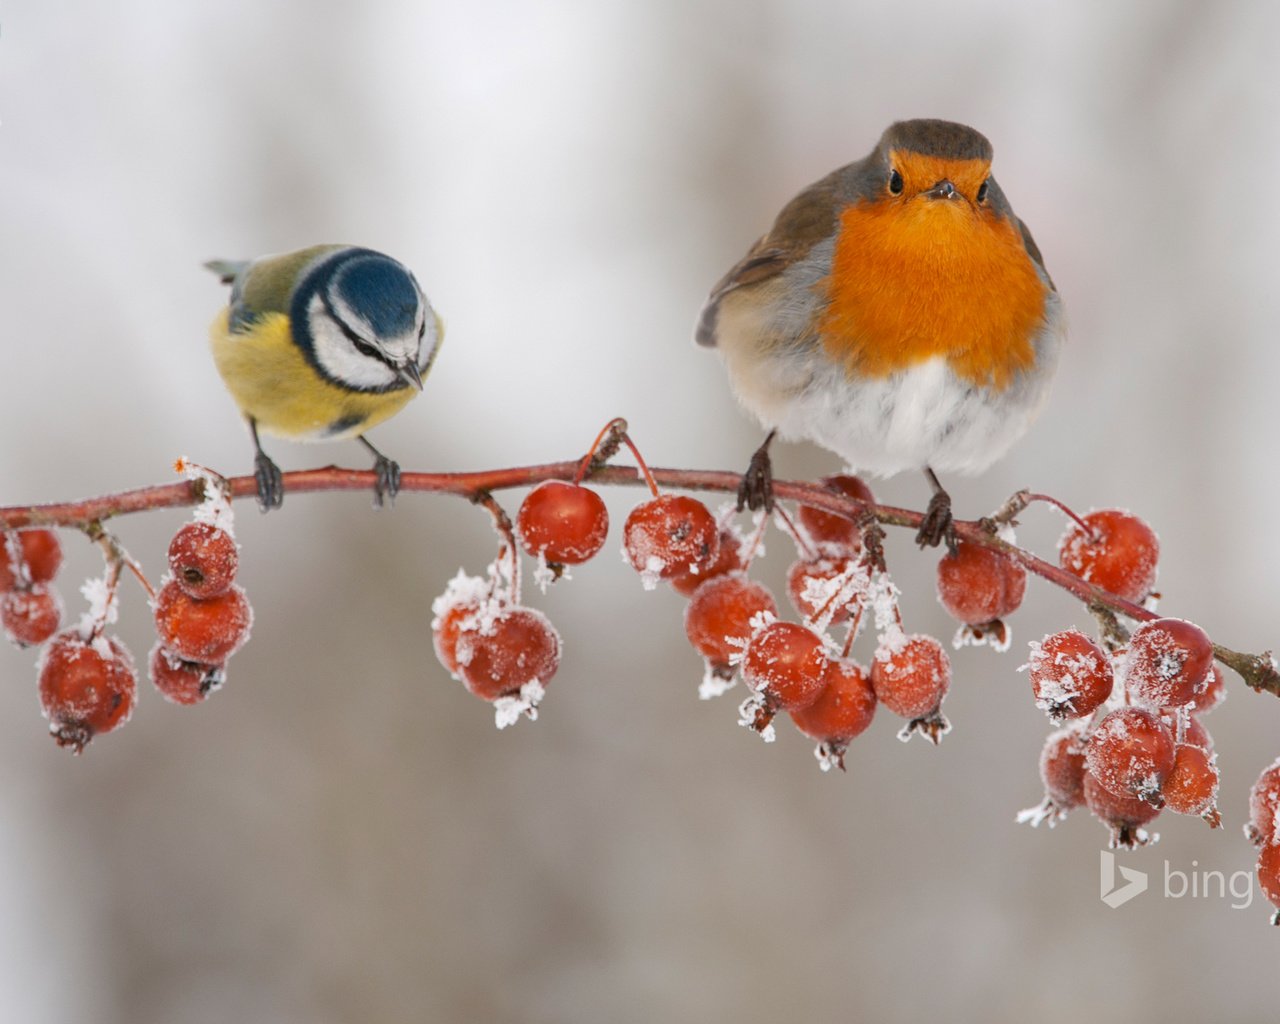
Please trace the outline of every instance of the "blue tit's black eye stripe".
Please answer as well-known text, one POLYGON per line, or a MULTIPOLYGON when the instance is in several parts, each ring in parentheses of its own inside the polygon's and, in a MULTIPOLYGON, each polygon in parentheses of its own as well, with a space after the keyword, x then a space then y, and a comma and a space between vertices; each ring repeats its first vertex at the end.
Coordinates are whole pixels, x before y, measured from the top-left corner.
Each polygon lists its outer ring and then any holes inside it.
POLYGON ((341 316, 332 301, 331 293, 327 288, 321 290, 320 296, 327 314, 339 327, 344 336, 360 352, 367 357, 378 360, 394 370, 396 369, 387 356, 369 343, 358 334, 354 330, 341 316))

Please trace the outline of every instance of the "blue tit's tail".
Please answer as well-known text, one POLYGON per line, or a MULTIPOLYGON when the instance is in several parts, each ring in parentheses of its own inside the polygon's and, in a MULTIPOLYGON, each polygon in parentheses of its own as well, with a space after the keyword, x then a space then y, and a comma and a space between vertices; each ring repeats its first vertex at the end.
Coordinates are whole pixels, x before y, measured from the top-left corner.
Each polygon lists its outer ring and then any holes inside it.
POLYGON ((204 267, 219 276, 221 282, 225 285, 233 284, 236 279, 249 265, 249 261, 215 260, 204 262, 204 267))

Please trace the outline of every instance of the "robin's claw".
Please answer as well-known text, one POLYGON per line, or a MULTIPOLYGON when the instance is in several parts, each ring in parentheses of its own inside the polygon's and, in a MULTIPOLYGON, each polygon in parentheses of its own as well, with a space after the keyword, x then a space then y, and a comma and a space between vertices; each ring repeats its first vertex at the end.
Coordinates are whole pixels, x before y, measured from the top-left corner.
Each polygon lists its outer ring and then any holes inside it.
POLYGON ((916 535, 916 542, 922 547, 937 547, 944 539, 950 552, 955 553, 957 544, 950 496, 941 485, 933 471, 926 467, 925 472, 933 488, 933 492, 920 527, 916 535))
POLYGON ((774 505, 772 467, 769 447, 777 431, 771 431, 759 448, 752 455, 747 469, 740 481, 737 493, 737 510, 741 511, 745 508, 754 511, 762 509, 767 513, 771 513, 774 505))

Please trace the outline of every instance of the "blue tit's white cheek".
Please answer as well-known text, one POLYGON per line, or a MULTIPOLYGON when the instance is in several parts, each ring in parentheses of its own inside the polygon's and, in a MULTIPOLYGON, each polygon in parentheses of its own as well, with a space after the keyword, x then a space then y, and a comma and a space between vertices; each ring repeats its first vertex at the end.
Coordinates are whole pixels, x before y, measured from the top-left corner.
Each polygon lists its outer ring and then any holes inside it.
POLYGON ((358 350, 346 335, 342 327, 330 317, 319 295, 312 298, 307 307, 307 318, 312 347, 316 361, 329 378, 361 389, 376 389, 391 386, 400 380, 399 376, 389 365, 358 350))
POLYGON ((421 311, 425 301, 419 293, 418 314, 408 321, 404 331, 393 333, 380 333, 376 326, 340 295, 331 295, 330 300, 334 314, 354 333, 371 345, 381 351, 393 365, 408 365, 418 361, 420 345, 419 330, 421 326, 421 311))

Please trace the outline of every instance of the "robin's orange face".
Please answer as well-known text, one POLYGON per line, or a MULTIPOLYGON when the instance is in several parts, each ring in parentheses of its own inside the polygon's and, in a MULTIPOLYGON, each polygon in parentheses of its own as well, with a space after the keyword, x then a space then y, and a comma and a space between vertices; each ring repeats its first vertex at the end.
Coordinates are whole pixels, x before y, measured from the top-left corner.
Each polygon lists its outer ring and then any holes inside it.
POLYGON ((849 205, 841 212, 830 277, 826 281, 829 303, 819 330, 825 350, 853 376, 884 377, 937 356, 943 356, 957 376, 976 385, 1002 389, 1034 361, 1032 339, 1043 323, 1046 288, 1037 274, 1016 225, 988 205, 985 184, 991 168, 986 160, 954 160, 897 151, 891 153, 892 171, 878 195, 849 205))

